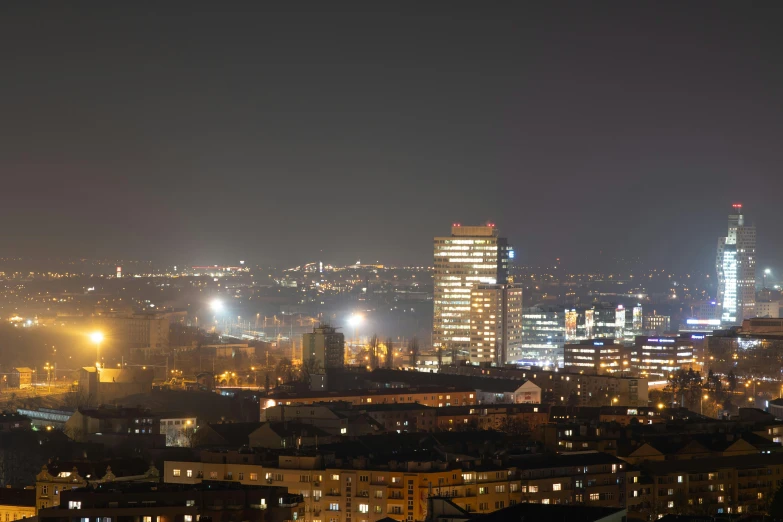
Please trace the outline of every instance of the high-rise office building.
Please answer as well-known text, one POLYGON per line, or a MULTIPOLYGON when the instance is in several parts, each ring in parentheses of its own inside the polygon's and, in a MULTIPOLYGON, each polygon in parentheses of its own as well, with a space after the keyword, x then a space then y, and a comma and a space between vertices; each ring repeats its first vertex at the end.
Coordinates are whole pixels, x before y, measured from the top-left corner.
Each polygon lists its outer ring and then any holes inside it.
POLYGON ((471 314, 470 347, 469 360, 474 363, 490 362, 501 365, 518 357, 522 340, 522 288, 511 284, 479 284, 471 290, 471 314))
POLYGON ((722 307, 721 320, 723 324, 739 324, 744 319, 755 317, 755 295, 756 235, 755 226, 746 226, 741 204, 735 204, 733 213, 729 215, 727 236, 719 238, 716 261, 716 266, 718 278, 718 301, 722 307))
POLYGON ((317 373, 326 369, 336 368, 340 368, 344 367, 345 348, 344 333, 337 332, 335 328, 328 325, 321 325, 314 328, 312 333, 307 333, 303 334, 303 340, 302 353, 304 361, 311 361, 317 373))
POLYGON ((507 240, 498 236, 497 228, 493 225, 481 226, 461 226, 455 223, 452 227, 450 236, 434 238, 434 313, 432 343, 435 350, 444 350, 451 353, 453 361, 468 354, 471 342, 471 290, 479 284, 507 284, 508 261, 514 255, 507 244, 507 240))
POLYGON ((558 362, 562 360, 562 353, 565 340, 566 323, 565 322, 566 312, 562 306, 546 306, 541 305, 523 309, 522 314, 522 342, 519 355, 514 355, 513 361, 517 363, 549 367, 558 366, 558 362))

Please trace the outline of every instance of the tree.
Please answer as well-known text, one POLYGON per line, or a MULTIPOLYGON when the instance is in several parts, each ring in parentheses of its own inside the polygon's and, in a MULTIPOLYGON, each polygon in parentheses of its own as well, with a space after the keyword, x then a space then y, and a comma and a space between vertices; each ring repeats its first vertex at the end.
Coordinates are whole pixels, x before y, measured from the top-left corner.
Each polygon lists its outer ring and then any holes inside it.
POLYGON ((386 368, 394 368, 394 359, 393 342, 391 338, 387 338, 385 343, 386 349, 386 368))
POLYGON ((283 380, 284 382, 288 382, 294 380, 294 375, 295 373, 293 365, 290 359, 284 357, 279 361, 277 366, 276 371, 277 376, 283 380))
POLYGON ((779 485, 778 489, 776 490, 770 503, 768 510, 768 514, 773 520, 778 521, 783 520, 783 485, 779 485))
POLYGON ((419 343, 417 337, 414 336, 409 343, 408 347, 409 353, 409 365, 415 368, 416 366, 420 351, 419 343))
POLYGON ((310 382, 311 375, 321 373, 323 369, 321 363, 313 356, 312 356, 305 360, 304 360, 302 365, 301 370, 300 380, 304 383, 309 384, 310 382))
POLYGON ((373 334, 370 340, 368 348, 370 367, 373 371, 379 367, 379 341, 377 335, 373 334))

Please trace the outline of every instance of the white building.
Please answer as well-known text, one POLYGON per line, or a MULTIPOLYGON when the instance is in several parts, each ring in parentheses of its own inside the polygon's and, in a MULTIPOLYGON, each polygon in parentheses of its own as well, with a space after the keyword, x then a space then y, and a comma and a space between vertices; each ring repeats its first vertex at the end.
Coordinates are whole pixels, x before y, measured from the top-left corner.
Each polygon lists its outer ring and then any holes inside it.
POLYGON ((494 225, 480 226, 461 226, 455 223, 451 230, 451 236, 434 238, 434 313, 432 343, 435 350, 444 350, 452 354, 454 360, 469 353, 471 338, 471 290, 479 284, 503 284, 507 282, 508 259, 514 256, 505 238, 498 237, 498 231, 494 225))
POLYGON ((756 317, 767 318, 780 318, 780 301, 773 301, 771 302, 756 302, 756 317))
POLYGON ((733 207, 735 213, 729 215, 727 236, 719 238, 716 261, 716 266, 718 278, 718 301, 722 308, 721 321, 725 324, 739 324, 744 319, 756 317, 755 302, 756 231, 754 226, 745 226, 742 205, 736 203, 733 207))

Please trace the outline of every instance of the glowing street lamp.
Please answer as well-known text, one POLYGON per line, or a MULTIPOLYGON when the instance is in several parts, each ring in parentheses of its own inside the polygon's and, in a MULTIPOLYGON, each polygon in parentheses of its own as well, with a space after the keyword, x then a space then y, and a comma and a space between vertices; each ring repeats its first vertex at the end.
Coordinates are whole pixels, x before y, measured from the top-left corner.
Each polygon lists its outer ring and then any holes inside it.
POLYGON ((210 307, 213 312, 218 313, 222 311, 223 309, 223 305, 222 301, 218 299, 213 299, 210 304, 210 307))
POLYGON ((92 342, 96 344, 96 368, 100 370, 100 345, 104 338, 103 334, 97 331, 90 334, 90 338, 92 342))
POLYGON ((356 345, 358 328, 359 324, 363 321, 363 316, 356 314, 352 314, 348 320, 348 324, 353 327, 354 331, 353 342, 354 346, 356 345))
POLYGON ((764 271, 763 280, 763 288, 766 289, 766 285, 767 277, 768 276, 771 274, 771 270, 770 268, 766 268, 764 271))
POLYGON ((705 394, 701 397, 700 402, 700 414, 703 415, 703 400, 708 399, 709 399, 709 395, 705 394))

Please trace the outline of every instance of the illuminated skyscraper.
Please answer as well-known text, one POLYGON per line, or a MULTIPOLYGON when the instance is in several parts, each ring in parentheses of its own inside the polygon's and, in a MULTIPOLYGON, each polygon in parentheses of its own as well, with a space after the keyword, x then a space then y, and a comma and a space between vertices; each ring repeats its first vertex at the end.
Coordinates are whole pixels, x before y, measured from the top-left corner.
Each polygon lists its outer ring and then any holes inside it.
POLYGON ((741 204, 734 204, 734 213, 729 215, 727 236, 719 238, 716 260, 716 266, 718 278, 718 301, 722 307, 721 322, 725 324, 739 324, 744 319, 755 317, 755 278, 756 252, 756 235, 755 226, 745 226, 741 204))
POLYGON ((434 315, 432 340, 434 349, 448 351, 454 361, 468 354, 471 342, 471 290, 479 284, 507 284, 508 260, 513 257, 513 251, 508 247, 506 238, 498 237, 498 231, 494 225, 482 226, 462 226, 456 224, 452 226, 451 236, 434 238, 434 315))
POLYGON ((489 362, 501 365, 517 359, 521 353, 522 333, 522 288, 511 284, 499 284, 495 285, 479 284, 471 290, 471 300, 470 361, 474 363, 489 362))

